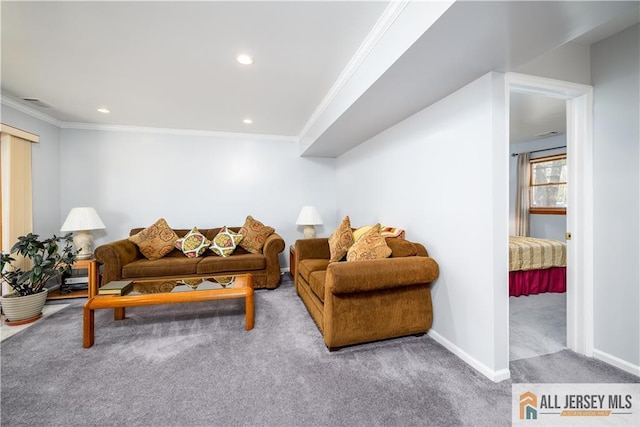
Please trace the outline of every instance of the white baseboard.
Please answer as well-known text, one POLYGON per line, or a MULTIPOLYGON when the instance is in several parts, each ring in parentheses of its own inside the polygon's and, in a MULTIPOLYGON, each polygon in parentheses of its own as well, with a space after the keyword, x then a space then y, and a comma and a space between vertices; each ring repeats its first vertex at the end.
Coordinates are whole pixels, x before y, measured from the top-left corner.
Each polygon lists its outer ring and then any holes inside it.
POLYGON ((497 383, 506 380, 510 378, 510 369, 505 369, 496 371, 488 367, 442 336, 432 329, 428 333, 428 335, 441 345, 475 369, 484 375, 492 381, 497 383))
POLYGON ((640 366, 632 364, 617 357, 596 349, 593 349, 593 357, 604 362, 634 375, 640 377, 640 366))

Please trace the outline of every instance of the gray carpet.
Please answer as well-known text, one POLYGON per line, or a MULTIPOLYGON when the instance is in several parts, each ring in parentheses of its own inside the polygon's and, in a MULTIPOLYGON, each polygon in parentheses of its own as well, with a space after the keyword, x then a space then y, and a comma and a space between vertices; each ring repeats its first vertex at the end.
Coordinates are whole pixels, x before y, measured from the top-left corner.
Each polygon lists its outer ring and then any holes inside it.
POLYGON ((510 297, 509 305, 510 315, 510 361, 517 360, 555 353, 567 348, 566 343, 566 293, 545 293, 543 294, 514 297, 510 297))
MULTIPOLYGON (((403 338, 347 348, 329 354, 317 329, 288 279, 276 291, 256 290, 256 326, 251 332, 244 331, 244 306, 240 300, 127 309, 128 319, 114 323, 112 310, 96 312, 96 344, 90 349, 83 349, 81 336, 82 300, 2 342, 1 420, 3 426, 111 426, 309 426, 313 425, 350 426, 378 425, 393 426, 488 426, 511 425, 511 381, 494 384, 427 336, 403 338)), ((513 382, 585 382, 586 377, 603 382, 636 382, 639 378, 564 350, 556 354, 512 363, 513 382), (554 357, 550 371, 546 357, 554 357)))

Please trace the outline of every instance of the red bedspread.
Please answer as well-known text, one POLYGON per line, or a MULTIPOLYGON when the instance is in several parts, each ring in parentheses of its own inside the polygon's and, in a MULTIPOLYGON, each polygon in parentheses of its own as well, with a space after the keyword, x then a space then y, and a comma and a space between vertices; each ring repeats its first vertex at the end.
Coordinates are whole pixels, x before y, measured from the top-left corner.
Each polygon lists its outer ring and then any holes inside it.
POLYGON ((520 271, 513 271, 509 272, 509 296, 515 296, 537 294, 546 292, 553 293, 562 293, 566 291, 566 267, 554 267, 549 269, 520 271))

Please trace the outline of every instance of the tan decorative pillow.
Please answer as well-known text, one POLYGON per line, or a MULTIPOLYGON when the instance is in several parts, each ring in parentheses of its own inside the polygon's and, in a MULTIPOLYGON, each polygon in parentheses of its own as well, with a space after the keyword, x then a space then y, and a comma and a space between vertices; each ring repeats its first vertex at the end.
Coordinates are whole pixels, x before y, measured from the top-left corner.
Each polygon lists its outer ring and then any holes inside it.
POLYGON ((366 233, 356 242, 350 247, 347 253, 347 261, 352 261, 378 259, 388 258, 391 255, 392 251, 387 245, 385 238, 380 235, 380 224, 376 224, 373 228, 366 233))
POLYGON ((204 253, 211 243, 195 226, 192 230, 183 237, 178 239, 175 244, 175 247, 183 252, 187 257, 194 258, 201 256, 204 253))
POLYGON ((343 220, 328 239, 330 251, 330 258, 329 262, 336 262, 341 260, 345 255, 354 242, 349 216, 345 216, 343 220))
POLYGON ((244 224, 237 233, 242 235, 243 237, 239 244, 244 249, 251 253, 261 253, 267 238, 276 231, 271 226, 267 226, 248 215, 244 224))
POLYGON ((366 225, 368 226, 364 226, 360 227, 353 231, 353 236, 354 242, 358 241, 360 237, 362 237, 365 233, 373 228, 373 225, 366 225))
POLYGON ((147 259, 154 260, 162 258, 173 250, 175 244, 179 237, 167 223, 164 218, 160 218, 157 222, 146 228, 128 239, 137 245, 141 252, 147 259))
POLYGON ((215 237, 210 245, 210 249, 216 254, 220 256, 225 257, 230 256, 235 250, 238 244, 243 238, 242 234, 237 234, 230 230, 226 226, 225 225, 215 237))

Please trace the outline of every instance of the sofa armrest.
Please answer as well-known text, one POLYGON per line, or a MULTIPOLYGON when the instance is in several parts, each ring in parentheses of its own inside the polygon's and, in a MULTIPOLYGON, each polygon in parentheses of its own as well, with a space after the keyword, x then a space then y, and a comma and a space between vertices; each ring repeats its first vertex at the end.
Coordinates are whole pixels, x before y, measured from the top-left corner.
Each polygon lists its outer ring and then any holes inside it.
POLYGON ((295 241, 295 250, 296 262, 306 259, 330 259, 330 252, 328 238, 309 238, 295 241))
POLYGON ((423 244, 415 242, 412 243, 415 245, 417 252, 417 256, 427 257, 429 256, 428 252, 426 248, 423 244))
POLYGON ((285 247, 284 239, 278 233, 272 233, 266 240, 262 251, 266 259, 267 267, 267 274, 266 287, 270 289, 277 287, 280 282, 281 276, 279 258, 279 253, 283 252, 285 247))
POLYGON ((122 239, 99 246, 95 249, 94 254, 97 261, 103 265, 102 276, 102 285, 112 281, 122 279, 122 270, 123 266, 132 262, 142 257, 136 245, 132 242, 126 239, 122 239))
POLYGON ((435 260, 429 257, 417 256, 410 257, 390 258, 383 259, 346 262, 336 262, 328 264, 325 286, 326 291, 335 294, 341 294, 372 291, 429 283, 435 280, 439 274, 439 267, 435 260))

